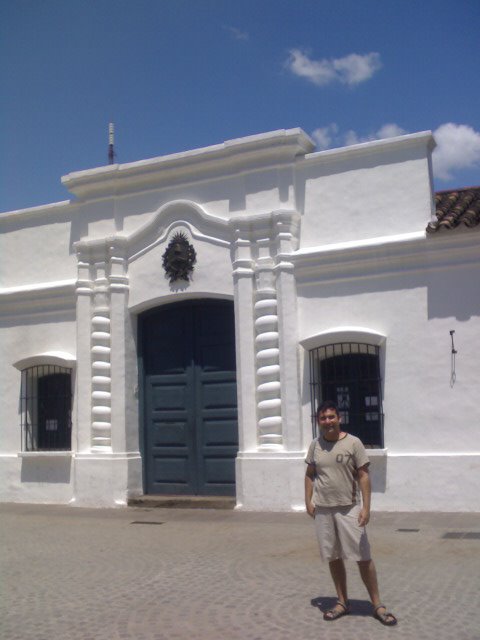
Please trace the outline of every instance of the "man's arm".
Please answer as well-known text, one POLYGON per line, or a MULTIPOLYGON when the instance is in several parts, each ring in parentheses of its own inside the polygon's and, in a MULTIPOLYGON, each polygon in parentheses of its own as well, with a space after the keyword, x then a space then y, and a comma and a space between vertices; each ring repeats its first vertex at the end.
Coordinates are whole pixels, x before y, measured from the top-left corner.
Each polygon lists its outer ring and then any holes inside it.
POLYGON ((364 526, 369 523, 370 515, 371 491, 371 486, 368 465, 368 463, 357 470, 357 479, 360 489, 362 497, 362 507, 358 519, 359 525, 364 526))
POLYGON ((315 472, 315 468, 314 464, 308 464, 305 475, 305 504, 307 512, 311 517, 314 517, 315 509, 312 503, 313 488, 314 484, 315 472))

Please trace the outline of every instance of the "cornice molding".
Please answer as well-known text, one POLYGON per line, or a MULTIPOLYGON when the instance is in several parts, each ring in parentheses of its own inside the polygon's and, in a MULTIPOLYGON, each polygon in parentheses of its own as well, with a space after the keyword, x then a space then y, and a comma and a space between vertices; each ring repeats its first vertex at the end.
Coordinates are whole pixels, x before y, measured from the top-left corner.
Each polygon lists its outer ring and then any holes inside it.
POLYGON ((325 163, 332 163, 358 157, 368 158, 371 155, 375 155, 416 148, 423 149, 428 153, 432 152, 436 145, 433 135, 431 131, 425 131, 416 133, 404 135, 392 138, 377 140, 307 154, 302 161, 304 164, 325 163))
POLYGON ((35 313, 48 313, 53 311, 68 310, 75 310, 75 295, 76 279, 56 282, 46 283, 41 283, 6 289, 0 289, 0 312, 2 316, 12 316, 35 313))
POLYGON ((0 289, 0 300, 5 301, 19 301, 25 298, 39 298, 48 298, 52 296, 56 297, 65 295, 74 294, 76 279, 70 279, 61 281, 38 283, 8 288, 0 289))
POLYGON ((471 264, 478 265, 480 258, 480 235, 476 232, 467 232, 448 237, 431 236, 423 232, 369 239, 357 242, 341 243, 313 249, 300 250, 292 254, 291 259, 295 266, 295 273, 299 285, 307 285, 330 280, 370 278, 374 277, 385 278, 399 272, 413 271, 426 268, 449 268, 471 264))
POLYGON ((251 241, 259 240, 263 238, 274 240, 278 233, 288 233, 297 238, 299 232, 301 217, 300 213, 293 209, 278 209, 276 210, 254 214, 240 215, 236 215, 231 217, 228 222, 231 229, 236 233, 244 234, 245 238, 251 241))
POLYGON ((77 206, 76 203, 69 200, 57 202, 23 209, 0 213, 0 225, 8 223, 13 223, 21 220, 23 222, 31 218, 37 218, 43 215, 59 215, 69 209, 73 210, 77 206))
POLYGON ((221 144, 126 164, 117 164, 68 174, 62 178, 63 185, 72 193, 82 199, 103 197, 140 189, 157 188, 168 182, 178 181, 199 180, 209 176, 213 179, 226 174, 236 174, 245 171, 252 171, 293 162, 296 158, 312 151, 315 146, 312 140, 299 128, 285 130, 280 130, 228 141, 221 144))

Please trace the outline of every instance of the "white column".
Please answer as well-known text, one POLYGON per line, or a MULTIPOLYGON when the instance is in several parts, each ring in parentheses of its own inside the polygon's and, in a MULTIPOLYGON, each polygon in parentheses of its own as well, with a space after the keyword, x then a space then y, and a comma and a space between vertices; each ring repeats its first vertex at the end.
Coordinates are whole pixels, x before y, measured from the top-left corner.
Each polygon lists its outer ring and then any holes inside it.
POLYGON ((137 410, 138 400, 135 393, 138 378, 137 373, 135 334, 131 319, 128 312, 128 298, 129 290, 126 260, 126 242, 122 239, 117 239, 109 244, 110 266, 109 280, 110 314, 110 341, 111 353, 110 357, 111 373, 111 444, 113 453, 121 453, 131 451, 138 451, 138 414, 137 410))
POLYGON ((282 430, 282 409, 279 359, 279 341, 277 307, 275 283, 274 263, 270 254, 270 238, 257 239, 258 255, 255 268, 256 278, 255 304, 256 354, 256 360, 258 431, 259 450, 281 450, 283 445, 282 430))
POLYGON ((76 412, 76 425, 74 425, 76 436, 76 452, 89 452, 91 445, 91 396, 92 392, 91 381, 91 319, 93 292, 93 282, 91 278, 91 266, 86 255, 83 251, 77 250, 77 257, 78 261, 77 265, 78 277, 76 287, 76 355, 77 359, 75 400, 76 412))
MULTIPOLYGON (((255 279, 255 286, 252 292, 254 303, 255 352, 254 377, 256 396, 250 391, 241 401, 257 406, 256 447, 239 453, 237 460, 237 508, 248 510, 284 510, 304 508, 303 481, 304 469, 300 417, 301 402, 297 356, 297 327, 295 282, 291 255, 297 241, 299 217, 295 210, 273 212, 249 217, 249 223, 244 222, 251 245, 251 257, 255 279)), ((242 310, 242 322, 250 323, 248 306, 242 310)))
POLYGON ((300 451, 303 445, 302 441, 301 414, 301 395, 299 369, 297 299, 294 266, 291 259, 298 223, 297 217, 290 213, 279 212, 274 214, 276 234, 276 284, 278 308, 279 344, 279 362, 281 374, 281 393, 283 429, 283 442, 286 451, 300 451))
POLYGON ((253 302, 254 274, 252 266, 251 243, 248 237, 248 224, 242 221, 232 221, 232 230, 234 235, 233 252, 233 267, 236 351, 237 385, 239 440, 239 452, 257 450, 257 427, 256 404, 254 400, 256 395, 255 374, 255 335, 253 302))
POLYGON ((128 309, 128 284, 126 270, 127 239, 122 236, 98 240, 82 241, 77 244, 77 251, 85 257, 79 261, 79 275, 77 287, 77 356, 78 362, 77 389, 77 412, 79 424, 78 448, 74 460, 74 503, 85 506, 110 506, 127 504, 128 497, 142 493, 142 472, 141 459, 138 449, 138 434, 137 399, 134 394, 137 377, 135 330, 130 324, 128 309))
POLYGON ((110 311, 107 272, 106 274, 107 264, 103 261, 95 263, 94 304, 93 314, 91 322, 92 331, 91 338, 92 370, 92 450, 106 453, 111 452, 111 380, 110 311))

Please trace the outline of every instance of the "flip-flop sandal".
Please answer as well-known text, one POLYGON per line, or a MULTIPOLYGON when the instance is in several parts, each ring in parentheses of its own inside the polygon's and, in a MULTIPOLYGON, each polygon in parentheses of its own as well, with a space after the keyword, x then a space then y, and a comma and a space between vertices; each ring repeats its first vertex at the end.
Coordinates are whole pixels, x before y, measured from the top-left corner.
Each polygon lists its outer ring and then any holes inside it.
POLYGON ((337 619, 350 613, 349 609, 347 605, 337 600, 335 606, 339 606, 343 608, 343 610, 340 610, 333 608, 325 612, 323 618, 327 621, 332 621, 337 619))
POLYGON ((373 616, 378 620, 385 626, 393 626, 397 624, 397 619, 392 613, 387 611, 385 606, 383 604, 379 604, 374 610, 373 616), (386 609, 384 613, 378 613, 378 609, 382 608, 386 609))

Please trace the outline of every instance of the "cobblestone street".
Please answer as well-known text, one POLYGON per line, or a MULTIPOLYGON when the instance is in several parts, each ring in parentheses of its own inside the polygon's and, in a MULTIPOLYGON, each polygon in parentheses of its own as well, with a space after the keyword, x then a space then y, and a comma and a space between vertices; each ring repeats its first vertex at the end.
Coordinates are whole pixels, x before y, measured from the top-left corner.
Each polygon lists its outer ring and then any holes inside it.
POLYGON ((319 560, 312 522, 305 514, 273 514, 207 510, 132 508, 100 510, 48 506, 1 505, 1 638, 7 640, 208 640, 294 640, 304 638, 367 640, 394 636, 398 639, 475 640, 480 639, 480 518, 477 514, 374 513, 369 529, 383 601, 399 617, 398 627, 387 629, 374 619, 354 563, 348 565, 352 614, 334 622, 324 622, 321 610, 334 602, 328 569, 319 560))

